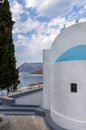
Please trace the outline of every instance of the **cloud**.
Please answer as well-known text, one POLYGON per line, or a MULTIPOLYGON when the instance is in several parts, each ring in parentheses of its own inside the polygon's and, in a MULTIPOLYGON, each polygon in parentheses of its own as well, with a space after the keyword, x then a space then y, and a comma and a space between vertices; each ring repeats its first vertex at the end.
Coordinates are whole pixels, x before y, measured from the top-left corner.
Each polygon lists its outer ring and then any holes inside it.
POLYGON ((10 3, 10 5, 12 13, 12 17, 14 21, 16 21, 20 20, 20 15, 24 12, 23 5, 19 3, 15 0, 12 0, 14 1, 10 3))
MULTIPOLYGON (((59 28, 58 30, 54 28, 51 28, 52 24, 51 26, 50 24, 46 22, 44 23, 39 23, 39 25, 35 27, 35 29, 36 33, 32 34, 31 35, 30 37, 23 34, 22 34, 20 30, 19 31, 17 35, 17 40, 15 41, 16 49, 16 56, 18 60, 16 61, 18 61, 17 64, 20 64, 25 61, 29 62, 34 61, 35 63, 36 59, 38 61, 42 61, 43 49, 47 49, 51 47, 49 46, 51 46, 53 41, 58 33, 59 33, 59 28)), ((34 20, 34 24, 36 22, 37 24, 37 20, 35 22, 34 20)), ((30 25, 32 25, 31 23, 30 25)))
POLYGON ((86 22, 86 18, 82 18, 78 21, 81 22, 86 22))
MULTIPOLYGON (((38 0, 28 0, 30 1, 26 0, 25 0, 26 4, 26 7, 29 8, 36 8, 37 12, 41 14, 39 15, 54 15, 52 16, 57 15, 61 14, 60 15, 63 13, 62 12, 66 11, 69 7, 71 5, 67 6, 67 4, 68 3, 63 1, 57 0, 52 0, 54 1, 50 0, 46 0, 48 1, 44 0, 45 1, 38 0)), ((71 3, 69 2, 68 2, 69 5, 71 3)))
POLYGON ((34 8, 39 7, 37 6, 41 4, 41 0, 28 0, 30 1, 26 0, 25 1, 26 7, 34 8))
POLYGON ((37 62, 38 62, 42 61, 43 57, 42 58, 43 54, 43 49, 45 49, 50 48, 50 47, 52 44, 53 40, 54 40, 56 35, 54 34, 48 35, 50 36, 39 34, 33 34, 31 38, 25 37, 27 36, 23 37, 25 36, 18 35, 18 39, 16 47, 16 51, 17 63, 18 65, 17 66, 26 61, 29 62, 34 62, 32 61, 37 62))
POLYGON ((73 0, 74 1, 74 5, 78 6, 79 7, 86 5, 86 1, 84 0, 82 0, 82 3, 81 0, 75 0, 77 1, 73 0))
POLYGON ((18 20, 16 24, 15 24, 13 32, 14 34, 19 33, 26 33, 34 29, 38 26, 39 26, 39 22, 37 20, 33 20, 30 18, 28 18, 25 22, 19 21, 18 20))
MULTIPOLYGON (((86 9, 85 0, 76 0, 77 1, 73 0, 72 1, 68 0, 64 1, 58 0, 43 0, 45 1, 39 0, 25 0, 25 4, 20 3, 16 0, 13 0, 11 4, 11 9, 13 16, 13 18, 16 22, 13 29, 13 34, 15 38, 14 41, 16 47, 16 51, 17 63, 18 65, 26 61, 27 62, 38 61, 42 61, 42 55, 43 49, 49 49, 51 46, 55 38, 59 33, 61 28, 63 28, 63 26, 65 23, 67 28, 68 27, 75 23, 76 16, 78 17, 78 14, 84 14, 83 13, 86 9), (31 7, 33 9, 38 13, 37 16, 34 16, 33 12, 30 12, 31 7), (44 21, 41 21, 37 18, 40 16, 47 16, 45 17, 44 17, 44 21), (75 10, 74 10, 74 6, 77 6, 78 12, 78 13, 77 15, 75 10), (48 17, 50 18, 48 22, 46 19, 46 17, 48 17), (68 17, 67 15, 68 13, 68 17)), ((82 22, 86 20, 83 16, 80 20, 80 22, 82 22)), ((23 1, 24 3, 24 0, 23 1)))
POLYGON ((82 14, 86 12, 86 5, 84 5, 84 7, 79 10, 79 13, 82 14))
MULTIPOLYGON (((40 55, 41 57, 42 55, 43 48, 44 49, 49 49, 51 46, 55 38, 59 33, 61 28, 63 28, 63 26, 65 23, 67 28, 68 27, 74 24, 75 22, 75 20, 69 21, 68 21, 64 18, 53 18, 49 23, 45 22, 46 23, 40 23, 38 27, 37 25, 35 28, 36 33, 32 34, 29 38, 29 36, 24 36, 21 32, 19 33, 18 31, 17 39, 17 43, 15 43, 16 47, 18 47, 19 48, 20 46, 20 51, 22 47, 24 47, 24 53, 22 48, 22 51, 19 52, 21 52, 23 56, 27 55, 34 56, 32 57, 40 55)), ((86 20, 86 19, 82 18, 81 20, 80 18, 80 22, 82 22, 86 20)))
POLYGON ((73 0, 69 1, 71 0, 62 0, 64 1, 60 0, 42 0, 44 1, 38 0, 25 0, 26 6, 28 8, 35 8, 40 15, 51 16, 62 16, 69 13, 73 8, 74 6, 81 7, 79 6, 84 6, 86 4, 85 0, 82 0, 82 3, 81 0, 75 0, 77 1, 73 0))
MULTIPOLYGON (((74 22, 75 21, 69 22, 65 20, 67 19, 63 18, 54 18, 49 22, 40 23, 38 27, 37 25, 35 28, 36 33, 32 34, 31 37, 27 36, 22 35, 24 34, 18 33, 17 38, 17 43, 15 43, 16 47, 16 53, 18 61, 18 62, 22 62, 22 60, 27 61, 32 61, 32 58, 35 62, 35 60, 40 61, 42 61, 43 50, 45 49, 49 49, 51 46, 55 38, 59 33, 61 28, 62 28, 64 23, 66 23, 66 26, 69 26, 73 24, 74 22)), ((36 21, 38 20, 34 21, 34 22, 38 22, 36 21)))

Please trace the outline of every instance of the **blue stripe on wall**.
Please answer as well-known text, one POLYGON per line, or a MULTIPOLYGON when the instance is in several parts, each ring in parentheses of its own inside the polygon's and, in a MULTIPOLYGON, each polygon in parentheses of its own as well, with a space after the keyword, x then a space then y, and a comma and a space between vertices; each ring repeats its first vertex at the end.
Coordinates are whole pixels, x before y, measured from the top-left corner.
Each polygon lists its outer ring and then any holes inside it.
POLYGON ((59 58, 56 59, 56 62, 71 61, 76 60, 86 60, 86 45, 79 45, 81 46, 77 46, 70 49, 65 52, 61 55, 60 54, 59 58))

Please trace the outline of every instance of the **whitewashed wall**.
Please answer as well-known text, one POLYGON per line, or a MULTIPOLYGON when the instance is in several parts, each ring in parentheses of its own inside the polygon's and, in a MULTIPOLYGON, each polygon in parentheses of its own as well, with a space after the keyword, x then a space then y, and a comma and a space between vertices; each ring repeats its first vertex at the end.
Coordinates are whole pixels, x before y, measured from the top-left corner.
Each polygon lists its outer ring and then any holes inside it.
POLYGON ((52 60, 51 62, 54 63, 54 62, 57 58, 58 57, 63 53, 69 49, 76 46, 86 44, 86 22, 81 22, 83 23, 78 23, 71 26, 67 28, 62 32, 58 35, 53 43, 51 48, 52 52, 53 54, 54 52, 53 58, 51 59, 52 58, 48 58, 52 60))
POLYGON ((86 61, 73 61, 59 62, 55 63, 56 59, 62 54, 69 49, 76 46, 82 45, 86 45, 86 22, 82 23, 79 23, 72 26, 66 29, 56 37, 55 41, 54 41, 51 49, 49 50, 44 50, 43 56, 44 66, 44 79, 43 98, 43 107, 46 109, 50 110, 52 119, 58 124, 63 127, 70 130, 86 130, 86 61), (70 90, 70 83, 77 83, 78 91, 77 93, 71 93, 70 90))
POLYGON ((43 76, 44 83, 43 84, 43 106, 44 108, 49 110, 50 108, 50 96, 51 98, 50 93, 51 79, 51 70, 50 72, 51 68, 50 64, 44 64, 44 66, 43 71, 44 69, 43 74, 46 76, 43 76), (47 88, 46 89, 46 87, 47 87, 47 88))
POLYGON ((86 44, 86 22, 82 22, 84 23, 79 23, 74 25, 70 27, 65 29, 63 32, 58 35, 53 43, 52 48, 49 50, 44 50, 43 56, 44 70, 44 82, 43 80, 44 84, 43 99, 43 106, 44 108, 49 110, 50 100, 50 93, 51 83, 50 83, 52 75, 51 77, 50 73, 51 73, 48 64, 52 64, 55 63, 56 59, 63 53, 69 49, 75 46, 80 45, 86 44), (45 100, 46 98, 46 102, 45 100))
POLYGON ((55 122, 56 123, 65 128, 71 130, 82 130, 86 129, 86 61, 72 61, 70 62, 63 62, 57 63, 52 65, 52 74, 51 72, 52 78, 51 99, 51 103, 50 107, 51 115, 53 119, 55 122), (71 92, 70 85, 72 83, 77 83, 77 93, 75 93, 71 92))

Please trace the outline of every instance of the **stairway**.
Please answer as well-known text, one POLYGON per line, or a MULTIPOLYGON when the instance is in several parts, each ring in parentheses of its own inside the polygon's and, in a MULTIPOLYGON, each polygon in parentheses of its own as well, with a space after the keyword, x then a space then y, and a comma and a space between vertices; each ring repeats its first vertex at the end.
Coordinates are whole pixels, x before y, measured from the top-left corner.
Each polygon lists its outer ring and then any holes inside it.
POLYGON ((0 114, 9 115, 35 115, 44 116, 44 112, 41 111, 40 106, 42 106, 42 93, 43 87, 42 89, 38 89, 36 90, 23 93, 20 93, 16 95, 12 96, 10 96, 10 97, 3 100, 1 105, 0 106, 0 114), (7 100, 8 98, 10 102, 10 99, 14 99, 16 101, 12 103, 8 103, 7 100))
POLYGON ((4 106, 0 107, 0 114, 9 115, 35 115, 36 113, 35 114, 36 109, 40 106, 28 105, 13 105, 11 106, 4 106))

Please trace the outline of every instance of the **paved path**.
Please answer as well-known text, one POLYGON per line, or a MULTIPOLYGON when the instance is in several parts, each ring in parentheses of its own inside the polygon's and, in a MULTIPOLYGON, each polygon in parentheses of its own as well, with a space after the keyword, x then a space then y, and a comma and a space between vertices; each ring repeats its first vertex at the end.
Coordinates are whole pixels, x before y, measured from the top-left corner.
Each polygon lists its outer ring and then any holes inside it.
POLYGON ((41 90, 39 90, 32 93, 31 93, 27 94, 29 93, 23 94, 15 98, 15 103, 11 106, 8 105, 3 103, 4 104, 0 105, 0 114, 11 115, 32 115, 30 114, 35 115, 35 110, 40 106, 42 106, 43 100, 42 102, 43 98, 43 91, 41 90))
MULTIPOLYGON (((16 101, 14 105, 12 106, 8 106, 4 104, 0 105, 0 114, 11 115, 18 115, 16 116, 8 116, 10 125, 10 129, 8 130, 48 130, 50 129, 46 128, 43 118, 41 117, 35 116, 38 115, 44 116, 43 110, 41 113, 39 106, 42 106, 43 100, 42 102, 43 96, 43 91, 41 90, 42 91, 38 91, 31 93, 28 94, 28 93, 15 98, 16 101), (29 116, 24 116, 26 115, 31 115, 29 116)), ((65 129, 64 129, 55 124, 51 118, 50 113, 46 112, 46 117, 45 117, 47 122, 51 129, 51 130, 55 129, 53 130, 67 130, 65 129)))
POLYGON ((9 130, 49 130, 46 125, 45 126, 44 119, 42 117, 34 116, 8 116, 9 122, 9 130))

